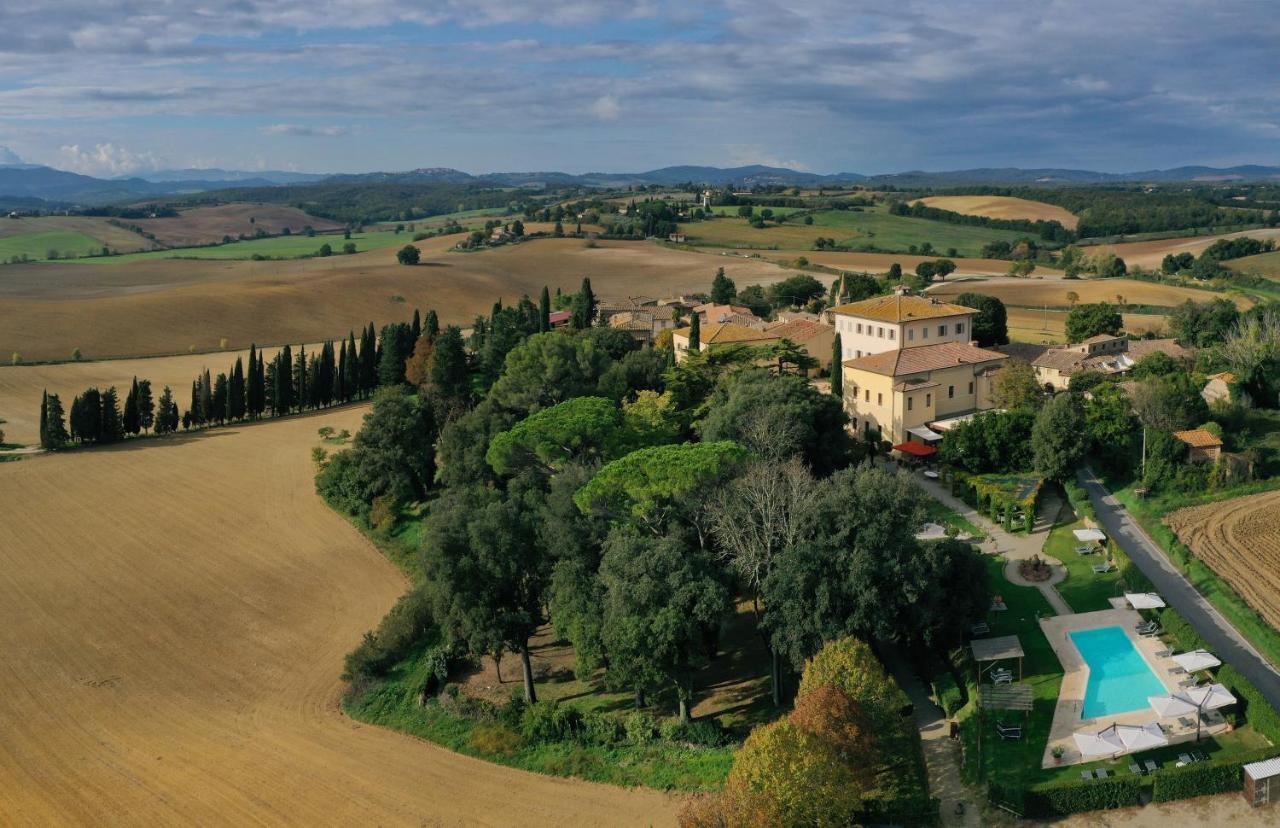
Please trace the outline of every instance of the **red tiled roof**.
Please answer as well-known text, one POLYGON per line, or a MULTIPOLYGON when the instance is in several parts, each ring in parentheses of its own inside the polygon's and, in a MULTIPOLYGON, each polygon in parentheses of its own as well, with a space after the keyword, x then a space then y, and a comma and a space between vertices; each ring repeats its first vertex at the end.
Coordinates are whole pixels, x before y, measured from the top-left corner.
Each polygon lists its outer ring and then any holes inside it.
POLYGON ((968 343, 957 343, 953 342, 884 352, 845 361, 842 365, 887 376, 899 376, 940 369, 962 364, 974 364, 1007 360, 1008 356, 998 352, 981 348, 968 343))

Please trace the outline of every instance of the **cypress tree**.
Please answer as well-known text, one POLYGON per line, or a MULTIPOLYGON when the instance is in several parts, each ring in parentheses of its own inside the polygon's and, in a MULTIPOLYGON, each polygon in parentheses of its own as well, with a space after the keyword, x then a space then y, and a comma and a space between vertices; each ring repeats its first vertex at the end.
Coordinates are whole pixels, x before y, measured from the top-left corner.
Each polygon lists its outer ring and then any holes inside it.
POLYGON ((122 428, 124 434, 138 434, 141 429, 140 416, 138 408, 138 382, 136 376, 132 380, 131 387, 126 397, 123 411, 122 428))
POLYGON ((144 431, 151 429, 155 420, 155 407, 150 380, 144 379, 138 381, 137 405, 140 425, 144 431))
POLYGON ((155 422, 155 430, 157 434, 166 434, 176 430, 178 421, 177 408, 174 402, 172 393, 169 387, 165 385, 158 402, 158 409, 155 422))
POLYGON ((347 401, 356 398, 359 394, 359 360, 353 331, 349 335, 347 346, 348 354, 348 360, 344 382, 347 401))
POLYGON ((198 424, 198 419, 200 403, 199 377, 192 383, 192 391, 190 404, 187 412, 190 419, 193 423, 198 424))
POLYGON ((593 324, 597 305, 589 278, 584 277, 579 293, 573 299, 572 323, 574 328, 579 330, 589 328, 593 324))
POLYGON ((264 362, 264 355, 260 351, 258 354, 258 367, 256 373, 257 392, 256 395, 257 409, 254 416, 261 416, 266 409, 266 396, 267 392, 266 373, 266 368, 264 362))
POLYGON ((421 335, 421 324, 419 310, 415 308, 411 325, 411 340, 415 342, 421 335))
POLYGON ((278 417, 284 415, 291 411, 293 404, 293 360, 290 346, 286 345, 281 353, 276 374, 277 388, 276 404, 278 417))
POLYGON ((382 329, 381 343, 382 351, 378 367, 378 384, 383 385, 395 385, 405 382, 405 362, 409 354, 406 348, 408 329, 404 324, 389 324, 382 329))
POLYGON ((298 411, 301 411, 308 401, 308 371, 307 359, 304 345, 300 345, 297 359, 294 364, 293 387, 292 400, 298 411))
POLYGON ((464 400, 470 397, 470 378, 463 341, 460 329, 451 325, 446 328, 436 345, 433 357, 431 370, 432 382, 444 397, 464 400))
POLYGON ((100 395, 100 425, 98 438, 100 442, 114 442, 120 440, 123 436, 123 427, 117 390, 113 385, 100 395))
POLYGON ((245 397, 245 412, 247 416, 252 417, 257 415, 260 409, 260 403, 257 395, 259 388, 256 343, 252 343, 248 361, 248 373, 246 378, 245 397))
POLYGON ((362 335, 360 354, 360 379, 359 386, 362 396, 367 396, 377 385, 378 358, 376 344, 376 337, 372 321, 370 322, 362 335))
POLYGON ((833 340, 830 370, 831 374, 831 394, 843 402, 842 342, 840 333, 836 333, 833 340))
POLYGON ((209 370, 206 368, 203 372, 201 384, 199 421, 202 423, 210 423, 214 416, 213 403, 213 386, 209 370))
POLYGON ((46 449, 53 448, 50 444, 49 437, 48 411, 49 397, 46 388, 42 394, 39 422, 39 438, 41 447, 46 449))
POLYGON ((691 318, 688 349, 692 353, 697 353, 700 349, 700 314, 694 313, 691 318))
POLYGON ((538 328, 539 332, 546 332, 550 330, 550 299, 548 287, 544 285, 540 294, 539 313, 539 324, 538 328))
POLYGON ((43 413, 47 415, 42 422, 42 445, 49 449, 59 449, 68 441, 68 436, 62 404, 57 394, 47 395, 45 409, 43 413))
POLYGON ((244 418, 246 405, 245 377, 242 359, 238 357, 235 363, 229 378, 227 412, 228 418, 232 420, 239 420, 244 418))
POLYGON ((345 340, 341 340, 336 370, 334 376, 334 390, 333 395, 336 401, 341 402, 346 402, 346 391, 347 351, 347 344, 345 340))
POLYGON ((424 333, 433 343, 439 337, 440 329, 438 316, 435 310, 431 308, 428 312, 426 320, 426 324, 424 333))

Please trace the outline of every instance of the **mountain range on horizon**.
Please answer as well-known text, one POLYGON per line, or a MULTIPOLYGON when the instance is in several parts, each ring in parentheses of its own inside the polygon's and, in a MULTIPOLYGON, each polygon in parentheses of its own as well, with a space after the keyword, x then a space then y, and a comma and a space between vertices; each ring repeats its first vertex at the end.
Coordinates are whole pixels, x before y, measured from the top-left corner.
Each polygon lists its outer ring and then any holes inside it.
POLYGON ((1244 165, 1229 167, 1192 166, 1127 173, 1111 173, 1065 168, 981 168, 945 171, 911 170, 897 173, 869 175, 852 172, 822 174, 764 165, 729 167, 681 165, 634 173, 593 172, 573 174, 555 171, 471 173, 444 167, 420 168, 408 171, 328 174, 285 171, 245 171, 214 168, 192 168, 139 172, 127 177, 103 178, 22 162, 0 163, 0 204, 36 209, 43 202, 49 207, 92 206, 229 189, 320 184, 477 185, 538 188, 564 186, 611 188, 630 186, 692 184, 708 186, 819 186, 860 185, 930 188, 985 185, 1068 186, 1133 183, 1220 183, 1280 181, 1280 166, 1244 165))

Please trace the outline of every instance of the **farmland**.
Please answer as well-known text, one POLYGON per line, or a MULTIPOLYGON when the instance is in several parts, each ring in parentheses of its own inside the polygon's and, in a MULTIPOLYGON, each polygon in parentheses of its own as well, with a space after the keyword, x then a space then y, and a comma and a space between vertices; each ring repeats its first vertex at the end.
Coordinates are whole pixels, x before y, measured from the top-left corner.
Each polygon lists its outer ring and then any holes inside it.
POLYGON ((1274 627, 1280 630, 1280 492, 1273 491, 1178 510, 1165 518, 1165 522, 1193 552, 1223 578, 1274 627))
MULTIPOLYGON (((892 264, 897 263, 907 272, 913 272, 916 266, 923 261, 935 261, 939 256, 922 256, 909 254, 832 251, 808 251, 785 256, 773 251, 760 251, 757 255, 776 261, 790 264, 801 254, 812 264, 842 270, 881 273, 888 271, 892 264)), ((1005 260, 976 258, 954 258, 957 269, 951 278, 967 275, 1002 276, 1008 273, 1010 262, 1005 260)), ((1062 271, 1038 264, 1033 276, 1061 277, 1062 271)), ((730 255, 744 255, 736 251, 720 251, 730 255)))
POLYGON ((328 244, 334 255, 340 255, 344 244, 349 242, 355 244, 358 251, 376 250, 409 242, 413 234, 395 233, 392 229, 372 232, 352 233, 350 240, 337 233, 312 236, 297 234, 239 241, 202 247, 192 247, 142 252, 117 256, 78 260, 80 264, 116 266, 158 259, 198 259, 221 260, 251 259, 255 256, 269 258, 296 258, 316 255, 322 245, 328 244))
POLYGON ((763 228, 752 227, 745 218, 726 218, 680 225, 692 245, 748 248, 809 250, 818 237, 834 238, 838 246, 856 249, 907 252, 912 245, 932 244, 939 255, 953 246, 959 256, 977 256, 985 243, 998 240, 1014 241, 1027 235, 1019 232, 951 224, 916 218, 891 215, 881 207, 862 210, 832 210, 813 213, 813 225, 788 222, 780 225, 770 224, 763 228))
POLYGON ((1000 219, 1016 219, 1057 221, 1069 229, 1075 229, 1078 222, 1077 217, 1067 210, 1058 206, 1016 197, 981 195, 962 195, 958 196, 938 196, 928 197, 920 200, 924 205, 967 215, 977 215, 1000 219))
POLYGON ((283 205, 248 203, 232 203, 182 210, 177 217, 121 220, 125 224, 134 225, 155 236, 157 243, 166 247, 183 247, 220 242, 224 236, 237 237, 242 234, 252 236, 258 230, 275 235, 288 228, 294 233, 301 233, 308 224, 319 232, 341 230, 340 223, 310 215, 297 208, 283 205))
MULTIPOLYGON (((1121 296, 1126 304, 1159 307, 1174 307, 1188 300, 1202 302, 1225 295, 1196 289, 1128 279, 1044 280, 1005 278, 986 279, 936 284, 929 291, 930 295, 941 297, 953 297, 961 293, 970 291, 988 294, 1001 299, 1007 306, 1069 308, 1073 302, 1067 295, 1074 292, 1079 303, 1104 302, 1116 303, 1121 296)), ((1244 297, 1230 296, 1240 308, 1250 307, 1251 301, 1244 297)))
POLYGON ((1246 236, 1260 240, 1271 239, 1280 240, 1280 228, 1264 228, 1227 234, 1120 243, 1086 248, 1088 252, 1109 251, 1124 259, 1129 266, 1139 265, 1151 269, 1158 269, 1165 255, 1187 252, 1197 255, 1218 239, 1246 236))
MULTIPOLYGON (((1046 343, 1065 343, 1065 326, 1067 311, 1016 307, 1008 307, 1007 311, 1008 331, 1013 342, 1046 343)), ((1125 331, 1138 335, 1151 331, 1160 334, 1167 329, 1167 321, 1164 316, 1148 314, 1126 314, 1122 314, 1125 331)), ((980 287, 976 287, 974 292, 983 292, 980 287)))
POLYGON ((1273 279, 1280 278, 1280 250, 1223 262, 1225 265, 1235 270, 1247 273, 1251 273, 1273 279))
POLYGON ((60 263, 21 265, 0 269, 0 354, 20 353, 26 361, 65 359, 78 347, 86 358, 167 354, 218 349, 225 338, 233 349, 257 343, 310 342, 337 336, 362 324, 407 320, 414 307, 439 309, 443 322, 469 324, 477 313, 488 311, 496 298, 515 299, 525 293, 535 297, 543 285, 576 291, 583 276, 591 276, 598 295, 660 295, 705 288, 719 265, 741 286, 779 280, 789 273, 774 263, 753 259, 736 260, 659 247, 641 242, 601 241, 590 247, 576 239, 542 239, 469 254, 450 250, 458 237, 441 237, 418 242, 425 263, 416 267, 399 266, 390 249, 334 257, 275 261, 138 261, 123 267, 60 263))
POLYGON ((402 575, 314 494, 309 450, 321 425, 356 430, 363 410, 346 410, 177 438, 142 448, 135 445, 0 464, 0 640, 8 666, 0 680, 0 726, 6 737, 0 755, 0 812, 25 824, 101 824, 135 820, 195 824, 246 824, 258 822, 409 824, 648 824, 673 821, 674 806, 666 796, 527 774, 463 757, 389 731, 355 725, 338 711, 342 657, 405 590, 402 575))

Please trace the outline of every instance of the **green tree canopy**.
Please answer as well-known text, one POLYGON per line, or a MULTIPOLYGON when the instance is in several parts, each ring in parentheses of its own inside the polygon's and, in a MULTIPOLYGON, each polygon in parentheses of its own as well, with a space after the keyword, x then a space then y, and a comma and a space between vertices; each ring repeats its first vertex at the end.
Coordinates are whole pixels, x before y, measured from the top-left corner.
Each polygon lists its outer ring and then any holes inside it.
POLYGON ((1066 336, 1069 342, 1076 343, 1100 334, 1119 335, 1123 327, 1122 315, 1112 305, 1105 303, 1077 304, 1069 311, 1066 321, 1066 336))
MULTIPOLYGON (((415 246, 410 244, 404 246, 397 251, 396 257, 398 262, 402 265, 417 265, 420 261, 420 250, 415 246)), ((355 252, 355 244, 350 244, 346 246, 351 248, 350 252, 355 252)))
POLYGON ((1070 393, 1056 395, 1048 401, 1036 416, 1031 435, 1034 469, 1052 480, 1062 481, 1074 473, 1074 469, 1084 453, 1084 443, 1081 439, 1084 419, 1077 396, 1070 393))
POLYGON ((734 281, 725 275, 723 266, 717 270, 711 286, 710 299, 712 303, 724 305, 731 304, 735 298, 737 293, 734 281))
POLYGON ((1006 344, 1009 342, 1007 326, 1007 311, 1002 301, 995 297, 975 292, 967 292, 956 297, 955 303, 962 306, 973 308, 978 311, 972 322, 972 336, 980 347, 989 347, 1006 344))
POLYGON ((1033 463, 1030 440, 1036 413, 1027 407, 1004 411, 992 411, 982 412, 950 429, 939 446, 939 459, 945 463, 973 474, 1030 470, 1033 463))
POLYGON ((1026 361, 1019 359, 1009 359, 993 378, 992 400, 996 406, 1005 409, 1028 408, 1037 408, 1044 402, 1044 392, 1037 379, 1033 367, 1026 361))

